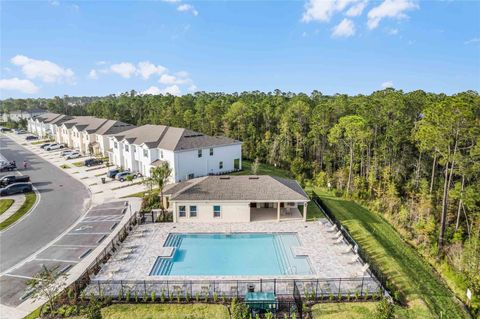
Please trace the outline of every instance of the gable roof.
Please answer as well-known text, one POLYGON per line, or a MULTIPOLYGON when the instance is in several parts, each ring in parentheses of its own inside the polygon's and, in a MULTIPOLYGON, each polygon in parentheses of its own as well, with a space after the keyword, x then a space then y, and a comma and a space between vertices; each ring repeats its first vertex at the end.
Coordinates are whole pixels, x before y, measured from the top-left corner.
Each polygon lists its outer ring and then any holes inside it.
POLYGON ((103 135, 108 135, 115 134, 128 130, 135 128, 137 126, 119 121, 113 120, 107 120, 96 132, 96 134, 103 135))
POLYGON ((185 201, 191 200, 196 201, 208 200, 211 201, 309 201, 309 197, 295 180, 266 175, 251 175, 233 176, 225 175, 223 176, 209 176, 186 181, 174 184, 165 190, 163 194, 171 195, 170 200, 185 201))
POLYGON ((56 113, 47 112, 34 117, 35 121, 37 118, 39 122, 48 123, 49 123, 61 117, 63 117, 66 115, 63 115, 56 113))
POLYGON ((145 144, 148 148, 158 148, 175 151, 203 148, 234 144, 239 144, 242 142, 226 137, 214 136, 210 136, 190 130, 184 128, 180 128, 161 125, 145 125, 126 131, 114 137, 120 141, 125 140, 129 143, 139 145, 145 144))

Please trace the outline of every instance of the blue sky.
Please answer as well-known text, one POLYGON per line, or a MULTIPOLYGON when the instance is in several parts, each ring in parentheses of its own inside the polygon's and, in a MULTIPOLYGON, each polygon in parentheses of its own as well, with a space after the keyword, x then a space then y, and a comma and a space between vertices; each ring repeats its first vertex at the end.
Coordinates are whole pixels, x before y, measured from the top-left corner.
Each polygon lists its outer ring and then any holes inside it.
POLYGON ((0 98, 17 97, 42 97, 116 94, 134 89, 140 92, 156 94, 163 93, 183 94, 199 90, 232 92, 250 90, 272 91, 277 88, 286 91, 311 93, 315 89, 327 94, 343 93, 364 94, 389 86, 408 91, 419 89, 450 94, 470 89, 480 90, 480 1, 350 0, 262 1, 201 1, 179 0, 157 1, 53 1, 1 1, 1 53, 0 98))

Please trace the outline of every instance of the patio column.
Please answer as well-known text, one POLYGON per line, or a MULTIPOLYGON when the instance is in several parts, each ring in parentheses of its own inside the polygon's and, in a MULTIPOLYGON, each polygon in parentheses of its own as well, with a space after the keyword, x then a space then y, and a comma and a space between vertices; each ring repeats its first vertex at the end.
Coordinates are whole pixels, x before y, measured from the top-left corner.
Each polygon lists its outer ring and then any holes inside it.
POLYGON ((280 202, 278 202, 277 205, 277 222, 281 221, 280 220, 280 202))
POLYGON ((177 221, 177 215, 176 202, 173 202, 173 214, 172 212, 173 218, 173 222, 176 223, 177 221))
POLYGON ((308 202, 305 202, 303 208, 303 220, 306 221, 307 215, 307 208, 308 202))

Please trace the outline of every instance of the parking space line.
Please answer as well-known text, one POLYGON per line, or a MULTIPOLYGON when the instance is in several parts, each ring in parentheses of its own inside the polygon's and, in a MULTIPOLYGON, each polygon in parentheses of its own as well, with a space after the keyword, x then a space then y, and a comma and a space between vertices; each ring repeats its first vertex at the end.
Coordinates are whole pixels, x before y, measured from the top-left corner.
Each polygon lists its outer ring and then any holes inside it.
POLYGON ((34 261, 53 261, 57 262, 72 263, 76 263, 80 262, 80 259, 76 260, 68 260, 56 259, 40 258, 35 258, 34 261))
POLYGON ((25 276, 21 275, 9 274, 3 274, 5 275, 1 275, 3 276, 1 277, 6 276, 19 278, 26 279, 31 279, 34 277, 25 276))

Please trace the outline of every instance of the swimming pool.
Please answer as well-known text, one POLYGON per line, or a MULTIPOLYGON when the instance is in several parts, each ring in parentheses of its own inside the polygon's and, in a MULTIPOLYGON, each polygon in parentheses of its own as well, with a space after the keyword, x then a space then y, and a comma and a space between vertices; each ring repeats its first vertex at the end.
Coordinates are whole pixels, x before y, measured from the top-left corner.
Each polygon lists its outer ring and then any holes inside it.
POLYGON ((200 276, 227 275, 235 276, 240 275, 308 275, 313 273, 307 256, 295 256, 292 248, 300 245, 297 235, 293 233, 256 233, 208 234, 176 234, 170 233, 163 246, 176 248, 171 258, 158 257, 153 266, 150 273, 151 276, 173 276, 196 275, 200 276))

